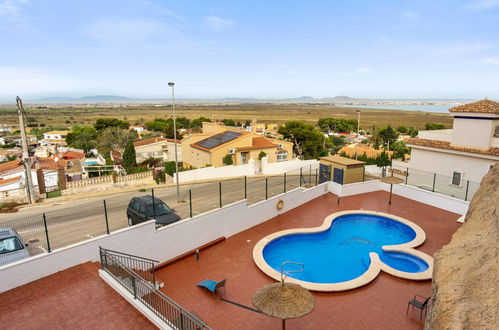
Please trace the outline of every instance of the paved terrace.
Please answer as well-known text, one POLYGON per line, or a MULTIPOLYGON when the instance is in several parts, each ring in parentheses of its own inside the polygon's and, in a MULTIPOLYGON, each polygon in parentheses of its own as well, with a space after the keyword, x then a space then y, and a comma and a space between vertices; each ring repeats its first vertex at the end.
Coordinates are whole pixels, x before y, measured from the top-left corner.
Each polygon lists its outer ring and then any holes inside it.
MULTIPOLYGON (((418 249, 431 255, 443 245, 450 241, 451 236, 460 225, 456 221, 459 215, 394 195, 392 205, 388 205, 388 193, 379 191, 342 198, 338 206, 336 195, 327 194, 264 223, 242 232, 202 252, 200 261, 191 256, 157 272, 157 278, 165 282, 164 292, 184 307, 196 314, 214 329, 279 329, 280 320, 249 311, 218 300, 212 295, 196 287, 196 283, 204 279, 228 279, 225 298, 250 306, 253 292, 259 287, 274 282, 257 268, 252 259, 252 248, 258 240, 273 232, 290 228, 319 226, 327 215, 340 210, 361 209, 390 213, 409 219, 423 228, 428 236, 426 242, 418 249)), ((73 328, 140 329, 153 328, 152 324, 123 299, 97 275, 97 263, 86 263, 0 294, 0 322, 2 328, 51 329, 73 328)), ((415 310, 406 316, 405 310, 409 299, 416 294, 429 296, 431 289, 431 281, 420 282, 398 279, 382 272, 377 279, 368 285, 351 291, 338 293, 314 293, 317 308, 306 317, 286 322, 290 329, 361 329, 421 329, 424 325, 419 320, 419 311, 415 310)))
MULTIPOLYGON (((246 310, 218 300, 210 293, 196 287, 196 283, 204 279, 220 280, 226 278, 227 282, 225 298, 250 306, 253 293, 260 287, 274 282, 257 268, 252 259, 252 250, 257 241, 270 233, 291 228, 320 226, 327 215, 341 210, 358 209, 379 211, 394 214, 415 222, 425 230, 428 239, 418 249, 431 255, 450 241, 452 234, 461 226, 456 221, 459 215, 394 195, 392 205, 388 205, 388 193, 380 191, 341 198, 339 206, 335 195, 327 194, 266 222, 231 237, 226 241, 201 252, 199 262, 190 257, 158 271, 157 278, 165 283, 162 291, 186 308, 196 314, 214 329, 279 329, 280 320, 246 310)), ((316 307, 312 313, 302 318, 287 321, 287 328, 296 329, 423 329, 423 322, 419 320, 419 310, 415 310, 406 315, 407 301, 416 294, 427 296, 431 295, 431 281, 411 281, 397 278, 382 272, 376 279, 366 286, 350 291, 338 293, 314 293, 316 300, 316 307)))

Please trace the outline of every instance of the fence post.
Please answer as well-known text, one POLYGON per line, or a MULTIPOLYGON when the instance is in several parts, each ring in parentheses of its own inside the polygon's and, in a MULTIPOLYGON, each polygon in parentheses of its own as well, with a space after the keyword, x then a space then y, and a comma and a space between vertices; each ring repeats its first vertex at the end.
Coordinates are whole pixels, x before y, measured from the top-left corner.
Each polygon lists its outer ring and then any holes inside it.
POLYGON ((189 204, 190 218, 192 218, 192 198, 191 189, 189 189, 189 204))
POLYGON ((110 234, 108 220, 108 216, 107 209, 106 200, 103 200, 104 210, 105 216, 106 228, 107 234, 110 234))
POLYGON ((284 193, 286 193, 286 172, 285 172, 283 177, 284 187, 284 193))
POLYGON ((221 209, 222 207, 222 183, 223 182, 219 181, 219 205, 221 209))
POLYGON ((409 168, 408 166, 406 170, 406 175, 405 184, 407 185, 408 182, 409 168))
POLYGON ((244 176, 244 199, 247 199, 247 176, 244 176))
POLYGON ((51 248, 50 246, 48 230, 46 218, 46 215, 47 214, 43 213, 43 219, 45 231, 46 238, 48 251, 49 253, 51 252, 51 248))
POLYGON ((301 188, 302 184, 302 168, 300 168, 300 185, 299 185, 301 188))
POLYGON ((436 175, 438 174, 434 173, 433 181, 432 192, 436 191, 435 190, 436 175))
POLYGON ((265 178, 265 198, 267 201, 268 197, 268 178, 265 178))
POLYGON ((315 174, 315 186, 319 185, 318 184, 318 170, 316 167, 315 174))
POLYGON ((155 203, 154 198, 155 200, 154 195, 154 188, 151 189, 152 197, 152 209, 153 219, 155 219, 155 203))
POLYGON ((134 299, 137 299, 136 281, 136 280, 135 276, 130 277, 132 278, 132 285, 134 297, 134 299))
POLYGON ((468 179, 466 187, 465 201, 467 201, 468 194, 469 188, 469 182, 470 182, 468 179))
POLYGON ((310 165, 309 172, 309 185, 311 182, 311 177, 312 165, 310 165))

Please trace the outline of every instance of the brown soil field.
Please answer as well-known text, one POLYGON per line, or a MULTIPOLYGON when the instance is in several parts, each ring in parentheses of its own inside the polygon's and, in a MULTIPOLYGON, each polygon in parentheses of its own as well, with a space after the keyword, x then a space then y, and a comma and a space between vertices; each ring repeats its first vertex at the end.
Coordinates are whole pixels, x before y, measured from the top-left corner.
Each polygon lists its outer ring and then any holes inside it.
MULTIPOLYGON (((338 107, 322 104, 284 104, 268 103, 246 104, 194 104, 182 103, 176 105, 177 116, 184 116, 191 119, 202 116, 217 120, 230 119, 237 121, 256 120, 260 122, 281 124, 290 120, 297 120, 313 124, 320 118, 326 117, 356 119, 357 115, 355 108, 343 107, 338 107)), ((158 117, 163 118, 171 117, 172 113, 171 105, 132 104, 82 105, 24 105, 31 121, 37 123, 44 123, 48 126, 70 126, 76 124, 93 124, 97 118, 114 117, 127 120, 133 124, 140 124, 158 117)), ((377 127, 385 126, 389 124, 393 126, 404 125, 422 129, 426 123, 439 123, 451 128, 452 118, 447 114, 413 111, 371 109, 361 109, 361 127, 365 129, 372 129, 373 125, 377 127)), ((15 106, 1 106, 0 111, 0 123, 16 125, 18 120, 15 106)))

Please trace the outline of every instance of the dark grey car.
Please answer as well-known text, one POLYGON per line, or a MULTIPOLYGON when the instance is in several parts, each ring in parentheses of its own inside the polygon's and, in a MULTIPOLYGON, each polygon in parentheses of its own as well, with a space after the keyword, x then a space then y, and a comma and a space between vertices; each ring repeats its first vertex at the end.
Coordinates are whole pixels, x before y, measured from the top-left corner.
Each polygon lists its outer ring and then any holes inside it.
POLYGON ((181 218, 169 207, 161 200, 157 198, 154 198, 154 210, 153 207, 153 198, 150 194, 145 196, 135 197, 131 199, 127 208, 127 217, 129 226, 144 222, 155 218, 157 226, 164 226, 179 221, 181 218))

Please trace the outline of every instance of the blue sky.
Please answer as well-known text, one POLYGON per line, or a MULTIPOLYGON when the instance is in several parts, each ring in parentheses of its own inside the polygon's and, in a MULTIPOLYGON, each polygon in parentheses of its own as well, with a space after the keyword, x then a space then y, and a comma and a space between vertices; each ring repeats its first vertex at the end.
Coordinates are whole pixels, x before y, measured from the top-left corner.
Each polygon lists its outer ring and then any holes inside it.
POLYGON ((296 97, 306 95, 316 97, 343 95, 355 97, 410 98, 499 98, 499 0, 324 1, 266 0, 239 1, 141 0, 0 0, 0 99, 9 100, 19 95, 29 98, 52 96, 76 96, 108 94, 136 97, 170 97, 167 81, 176 81, 176 93, 179 98, 200 97, 296 97))

